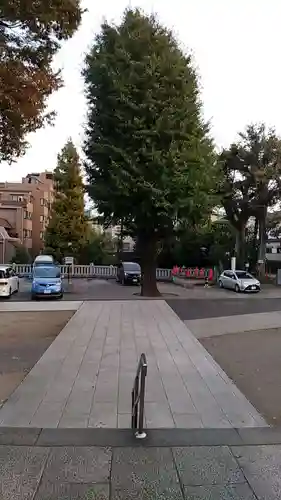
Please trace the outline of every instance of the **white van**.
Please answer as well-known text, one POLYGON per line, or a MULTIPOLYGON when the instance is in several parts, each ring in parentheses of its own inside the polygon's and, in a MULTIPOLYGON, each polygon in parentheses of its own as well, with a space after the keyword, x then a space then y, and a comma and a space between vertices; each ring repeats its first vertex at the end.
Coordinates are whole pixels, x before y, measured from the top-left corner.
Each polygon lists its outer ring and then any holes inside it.
POLYGON ((45 255, 41 254, 36 257, 34 261, 33 266, 47 264, 54 264, 54 259, 53 257, 49 255, 45 255))

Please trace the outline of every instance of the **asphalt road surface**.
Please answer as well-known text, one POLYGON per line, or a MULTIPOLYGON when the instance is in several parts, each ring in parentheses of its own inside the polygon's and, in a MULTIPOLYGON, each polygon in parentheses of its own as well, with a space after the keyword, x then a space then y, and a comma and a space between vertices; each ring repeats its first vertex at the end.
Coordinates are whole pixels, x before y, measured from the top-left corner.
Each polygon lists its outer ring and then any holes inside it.
POLYGON ((276 311, 281 310, 281 298, 265 298, 256 296, 256 300, 252 300, 248 297, 243 295, 244 296, 236 296, 230 299, 221 298, 211 299, 190 299, 186 300, 176 299, 169 299, 167 302, 180 318, 182 320, 190 320, 202 318, 210 318, 226 316, 249 314, 276 311))
MULTIPOLYGON (((187 290, 169 283, 158 284, 161 292, 164 293, 163 297, 176 313, 183 320, 189 320, 201 318, 207 318, 275 311, 281 310, 281 294, 279 288, 273 287, 263 290, 260 294, 248 295, 242 295, 216 288, 206 290, 200 287, 195 287, 195 289, 187 290)), ((65 292, 63 300, 135 300, 139 299, 140 287, 130 286, 125 287, 118 284, 113 280, 108 280, 96 279, 92 280, 82 279, 74 279, 71 285, 65 284, 65 292)), ((31 282, 23 278, 20 283, 20 292, 7 300, 18 301, 30 301, 31 282)))
MULTIPOLYGON (((64 284, 64 295, 63 300, 102 300, 127 299, 131 299, 133 295, 139 291, 139 287, 122 287, 115 282, 115 280, 108 280, 96 279, 92 280, 82 279, 73 279, 70 285, 65 279, 64 284)), ((18 294, 14 294, 10 299, 5 299, 3 300, 22 301, 31 301, 31 281, 27 279, 23 278, 20 281, 20 290, 18 294)), ((50 298, 46 298, 46 300, 53 300, 50 298)))

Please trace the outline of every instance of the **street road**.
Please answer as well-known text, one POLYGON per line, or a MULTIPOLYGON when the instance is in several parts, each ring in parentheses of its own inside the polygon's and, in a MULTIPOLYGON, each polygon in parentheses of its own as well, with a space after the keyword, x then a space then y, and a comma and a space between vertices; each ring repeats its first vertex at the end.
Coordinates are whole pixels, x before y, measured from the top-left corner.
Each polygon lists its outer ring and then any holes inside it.
MULTIPOLYGON (((215 317, 236 315, 275 311, 281 310, 281 290, 276 287, 265 287, 260 294, 249 295, 237 294, 231 291, 221 290, 216 287, 205 290, 203 287, 196 287, 188 290, 170 283, 159 283, 159 288, 163 294, 163 297, 183 321, 201 318, 215 317)), ((63 300, 136 300, 140 299, 139 293, 141 288, 132 286, 122 286, 116 283, 115 280, 108 280, 96 279, 92 280, 82 279, 74 279, 71 285, 65 284, 66 291, 63 300)), ((20 292, 12 297, 10 300, 15 301, 30 301, 30 294, 31 282, 25 279, 21 279, 20 286, 20 292)))

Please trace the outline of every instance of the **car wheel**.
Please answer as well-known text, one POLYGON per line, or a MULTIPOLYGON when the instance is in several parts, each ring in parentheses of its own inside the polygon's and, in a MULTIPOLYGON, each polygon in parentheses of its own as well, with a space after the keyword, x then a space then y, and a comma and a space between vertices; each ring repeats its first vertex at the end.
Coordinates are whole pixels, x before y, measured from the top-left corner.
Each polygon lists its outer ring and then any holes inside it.
POLYGON ((31 294, 31 299, 32 301, 37 300, 37 298, 35 294, 31 294))
POLYGON ((235 292, 238 293, 240 292, 240 289, 238 284, 236 284, 235 287, 235 292))
POLYGON ((224 288, 223 282, 220 280, 219 281, 219 286, 220 288, 224 288))

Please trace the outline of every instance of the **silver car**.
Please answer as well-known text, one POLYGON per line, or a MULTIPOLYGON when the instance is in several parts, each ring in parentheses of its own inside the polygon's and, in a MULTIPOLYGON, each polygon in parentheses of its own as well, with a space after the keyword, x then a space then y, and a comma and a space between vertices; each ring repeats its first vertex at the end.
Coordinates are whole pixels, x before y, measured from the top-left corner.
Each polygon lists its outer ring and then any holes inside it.
POLYGON ((239 292, 259 292, 261 287, 260 282, 255 278, 247 271, 239 270, 231 271, 233 270, 226 270, 220 275, 219 280, 219 286, 222 288, 226 288, 234 290, 238 293, 239 292))

